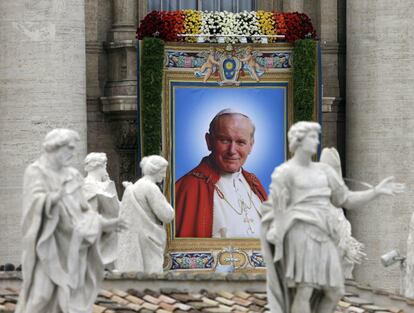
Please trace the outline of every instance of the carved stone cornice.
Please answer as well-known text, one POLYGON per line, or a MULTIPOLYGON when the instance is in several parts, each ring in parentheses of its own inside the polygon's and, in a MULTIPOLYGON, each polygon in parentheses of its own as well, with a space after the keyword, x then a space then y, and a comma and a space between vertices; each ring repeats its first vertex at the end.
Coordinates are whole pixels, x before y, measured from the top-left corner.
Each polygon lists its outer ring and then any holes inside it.
POLYGON ((321 41, 321 46, 322 54, 345 54, 346 52, 346 45, 342 43, 326 41, 321 41))
POLYGON ((322 112, 325 113, 338 113, 343 111, 343 99, 339 97, 323 97, 322 100, 322 112))
POLYGON ((87 41, 86 44, 86 53, 89 54, 99 54, 103 53, 104 49, 103 48, 103 43, 98 41, 87 41))
POLYGON ((100 99, 102 106, 102 110, 105 114, 112 115, 118 115, 131 116, 131 115, 135 116, 137 111, 137 96, 113 96, 111 97, 101 97, 100 99))
POLYGON ((136 46, 137 40, 133 39, 135 40, 125 40, 115 41, 105 42, 103 45, 106 50, 118 49, 123 48, 136 48, 136 46))

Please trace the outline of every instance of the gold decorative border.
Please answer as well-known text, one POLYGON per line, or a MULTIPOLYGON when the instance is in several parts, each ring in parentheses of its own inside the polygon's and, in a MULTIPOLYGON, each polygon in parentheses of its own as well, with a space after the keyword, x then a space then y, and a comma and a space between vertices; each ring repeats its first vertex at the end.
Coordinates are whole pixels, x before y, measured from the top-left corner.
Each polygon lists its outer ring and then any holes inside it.
MULTIPOLYGON (((172 232, 172 225, 168 225, 167 229, 168 233, 168 241, 167 248, 168 252, 186 251, 190 252, 197 251, 210 251, 216 254, 221 252, 226 247, 233 247, 249 255, 251 251, 260 251, 260 240, 251 238, 245 239, 188 238, 175 238, 172 232)), ((162 146, 163 156, 171 163, 173 152, 172 139, 174 135, 172 127, 170 123, 171 119, 170 100, 174 96, 170 94, 171 86, 172 82, 201 82, 202 80, 194 76, 192 68, 182 68, 178 69, 170 68, 166 68, 164 72, 163 82, 164 89, 163 93, 162 122, 162 146)), ((287 83, 287 103, 285 103, 285 109, 288 113, 287 122, 285 126, 285 135, 288 128, 293 122, 293 81, 292 68, 286 69, 273 69, 266 72, 261 78, 260 82, 270 83, 287 83)), ((180 43, 170 43, 165 48, 166 51, 170 50, 187 52, 204 51, 208 50, 211 45, 180 43)), ((288 44, 283 43, 281 44, 259 45, 249 45, 255 50, 266 52, 283 51, 292 51, 292 46, 288 44)), ((173 183, 172 171, 168 171, 165 184, 165 192, 167 199, 171 200, 171 188, 173 183)), ((241 82, 255 82, 247 75, 238 80, 241 82)), ((214 78, 210 77, 209 81, 214 82, 214 78)), ((266 88, 266 87, 258 85, 258 88, 266 88)), ((287 147, 285 147, 285 156, 286 154, 287 147)), ((248 268, 240 269, 241 270, 248 270, 248 268)))
MULTIPOLYGON (((172 232, 172 224, 167 226, 168 237, 166 253, 173 252, 194 252, 201 251, 210 252, 214 255, 215 263, 214 267, 216 267, 218 261, 217 257, 224 252, 226 248, 231 247, 238 250, 249 258, 246 263, 242 268, 236 269, 236 272, 247 272, 260 273, 264 271, 264 268, 255 268, 249 257, 254 252, 261 251, 260 240, 251 238, 245 239, 187 238, 175 238, 172 232)), ((173 152, 172 139, 174 135, 174 131, 170 123, 172 118, 171 114, 170 101, 173 96, 170 93, 172 83, 177 82, 202 82, 202 79, 194 76, 194 68, 165 68, 163 76, 162 111, 162 155, 171 163, 173 152)), ((293 67, 280 69, 275 68, 267 70, 264 75, 260 78, 260 82, 271 83, 287 83, 288 100, 285 104, 285 109, 288 113, 287 120, 287 125, 285 120, 285 135, 287 135, 287 130, 294 121, 293 98, 293 67)), ((224 48, 226 44, 204 44, 184 43, 179 42, 175 43, 169 43, 165 46, 166 56, 168 51, 197 52, 208 51, 210 46, 224 48)), ((232 45, 236 48, 250 46, 256 51, 265 52, 291 52, 293 58, 292 45, 285 43, 263 44, 240 44, 232 45)), ((319 120, 319 113, 317 104, 319 99, 318 76, 318 64, 316 64, 314 110, 314 120, 319 120)), ((174 186, 172 171, 170 170, 167 174, 164 191, 167 198, 171 203, 171 191, 174 186)), ((255 83, 248 74, 239 79, 240 82, 244 82, 255 83)), ((215 77, 211 76, 208 82, 216 82, 215 77)), ((285 153, 287 159, 289 154, 285 142, 285 153)), ((258 89, 267 87, 258 85, 258 89)), ((179 88, 185 88, 183 85, 179 88)))

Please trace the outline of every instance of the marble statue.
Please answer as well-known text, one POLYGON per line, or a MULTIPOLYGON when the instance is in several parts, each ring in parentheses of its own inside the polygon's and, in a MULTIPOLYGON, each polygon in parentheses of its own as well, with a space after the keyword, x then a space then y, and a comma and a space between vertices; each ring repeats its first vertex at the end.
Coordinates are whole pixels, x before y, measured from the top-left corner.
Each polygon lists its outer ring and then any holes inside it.
MULTIPOLYGON (((84 161, 84 168, 87 174, 86 178, 84 180, 83 189, 85 197, 92 209, 106 218, 116 218, 119 214, 120 202, 117 195, 115 184, 109 177, 107 170, 107 157, 105 153, 92 152, 87 155, 84 161)), ((104 244, 103 247, 108 250, 103 253, 115 261, 118 253, 117 247, 118 245, 117 240, 118 236, 117 232, 103 232, 101 240, 104 244)), ((114 263, 106 264, 106 269, 114 269, 114 263)))
POLYGON ((43 142, 43 154, 33 163, 28 166, 24 174, 22 223, 23 239, 22 272, 23 280, 16 310, 17 313, 90 313, 102 280, 104 272, 104 264, 113 261, 112 256, 105 255, 105 243, 101 240, 103 232, 110 232, 125 229, 126 225, 124 221, 118 218, 107 219, 91 209, 83 193, 83 178, 78 171, 69 166, 75 154, 75 147, 79 137, 77 132, 67 129, 55 129, 47 134, 43 142))
POLYGON ((293 157, 273 171, 269 198, 262 206, 262 245, 267 267, 267 287, 269 308, 272 313, 333 313, 338 301, 344 293, 344 279, 341 258, 337 247, 338 237, 336 207, 358 208, 381 195, 393 195, 404 191, 405 185, 394 182, 394 177, 386 178, 373 188, 368 190, 355 192, 350 191, 332 167, 326 164, 312 161, 312 156, 316 154, 319 142, 320 124, 312 122, 299 122, 291 126, 288 133, 289 147, 293 157))
MULTIPOLYGON (((366 255, 363 251, 365 246, 353 237, 352 236, 352 228, 350 223, 345 216, 342 208, 337 208, 333 212, 338 221, 337 229, 338 235, 338 244, 339 250, 342 260, 343 272, 346 279, 353 279, 353 271, 355 264, 360 264, 366 255)), ((342 174, 340 157, 338 151, 334 148, 325 148, 321 151, 320 162, 330 165, 338 175, 338 177, 342 178, 342 174)))
POLYGON ((167 238, 164 225, 171 222, 174 217, 174 210, 164 196, 157 184, 162 182, 166 175, 168 163, 163 157, 155 155, 142 158, 140 165, 142 169, 143 177, 133 184, 125 184, 126 188, 121 203, 120 215, 129 221, 130 225, 129 230, 120 234, 119 239, 119 255, 115 265, 118 271, 137 271, 147 273, 158 273, 163 271, 164 252, 167 238))
POLYGON ((409 234, 407 242, 407 255, 405 261, 405 270, 403 271, 404 275, 403 291, 405 296, 409 298, 414 298, 414 213, 413 213, 410 220, 409 229, 409 234))

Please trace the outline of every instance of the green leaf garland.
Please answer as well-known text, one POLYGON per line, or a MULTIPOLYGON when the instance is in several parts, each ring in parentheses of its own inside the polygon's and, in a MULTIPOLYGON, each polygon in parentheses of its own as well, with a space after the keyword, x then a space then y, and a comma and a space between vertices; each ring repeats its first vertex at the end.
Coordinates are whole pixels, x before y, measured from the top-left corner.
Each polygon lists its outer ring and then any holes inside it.
POLYGON ((157 38, 146 37, 143 41, 141 73, 141 90, 142 94, 141 105, 142 145, 143 156, 146 156, 154 154, 160 154, 162 138, 161 130, 162 112, 162 89, 163 71, 164 49, 164 41, 157 38))
POLYGON ((314 119, 313 114, 313 110, 315 91, 315 80, 316 56, 317 58, 316 49, 316 43, 313 39, 295 40, 293 51, 293 92, 294 114, 294 121, 310 121, 314 119))

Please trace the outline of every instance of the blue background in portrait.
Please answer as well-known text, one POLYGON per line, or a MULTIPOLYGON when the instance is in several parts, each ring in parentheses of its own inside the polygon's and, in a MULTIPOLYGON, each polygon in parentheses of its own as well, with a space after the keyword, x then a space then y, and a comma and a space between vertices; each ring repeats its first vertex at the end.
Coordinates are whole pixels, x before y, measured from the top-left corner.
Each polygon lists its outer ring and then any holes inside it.
POLYGON ((239 87, 217 87, 217 83, 211 87, 205 87, 210 84, 188 83, 178 83, 172 86, 175 103, 172 107, 172 128, 174 132, 173 141, 174 152, 173 159, 175 166, 175 181, 198 165, 202 158, 209 154, 204 137, 209 127, 209 123, 220 110, 230 108, 244 113, 252 119, 256 127, 255 143, 252 151, 243 167, 247 171, 254 173, 260 180, 267 192, 271 181, 271 175, 275 167, 285 161, 285 148, 286 140, 285 125, 287 125, 287 83, 267 83, 243 84, 239 87))

